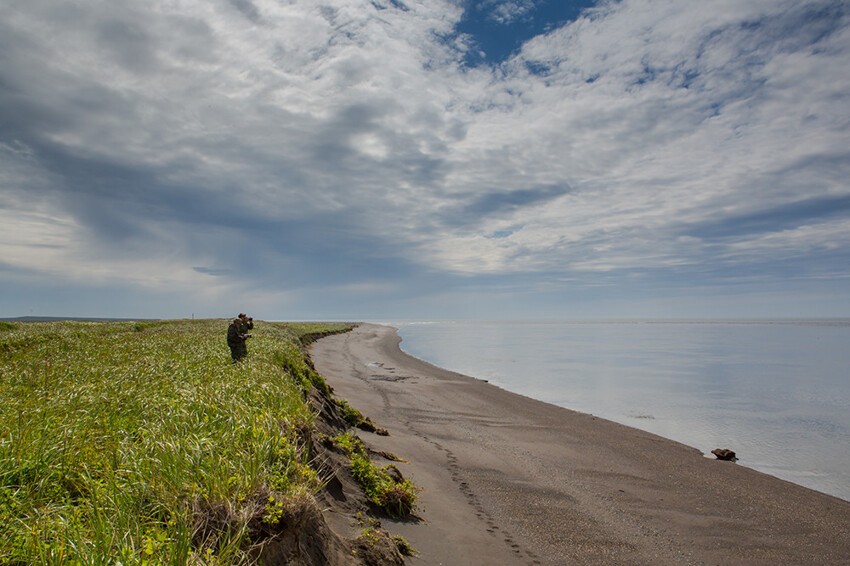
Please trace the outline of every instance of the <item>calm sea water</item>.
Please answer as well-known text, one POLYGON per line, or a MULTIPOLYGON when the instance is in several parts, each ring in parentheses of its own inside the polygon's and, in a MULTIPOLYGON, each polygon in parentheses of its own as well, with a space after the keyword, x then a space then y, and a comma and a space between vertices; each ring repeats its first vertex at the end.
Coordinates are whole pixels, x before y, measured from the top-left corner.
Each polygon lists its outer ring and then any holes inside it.
POLYGON ((706 454, 716 447, 735 449, 741 464, 850 501, 850 319, 803 321, 752 321, 460 322, 386 322, 399 329, 404 351, 437 365, 485 380, 517 393, 635 427, 693 446, 706 454))

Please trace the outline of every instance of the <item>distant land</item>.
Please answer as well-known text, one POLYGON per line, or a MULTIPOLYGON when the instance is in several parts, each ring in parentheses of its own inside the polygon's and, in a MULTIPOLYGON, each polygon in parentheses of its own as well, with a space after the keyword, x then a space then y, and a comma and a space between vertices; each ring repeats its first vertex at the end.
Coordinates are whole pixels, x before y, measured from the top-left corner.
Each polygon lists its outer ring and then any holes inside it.
POLYGON ((24 316, 22 317, 0 318, 0 321, 7 322, 51 322, 64 321, 87 322, 121 322, 142 321, 161 320, 153 318, 123 318, 91 317, 60 317, 38 316, 24 316))

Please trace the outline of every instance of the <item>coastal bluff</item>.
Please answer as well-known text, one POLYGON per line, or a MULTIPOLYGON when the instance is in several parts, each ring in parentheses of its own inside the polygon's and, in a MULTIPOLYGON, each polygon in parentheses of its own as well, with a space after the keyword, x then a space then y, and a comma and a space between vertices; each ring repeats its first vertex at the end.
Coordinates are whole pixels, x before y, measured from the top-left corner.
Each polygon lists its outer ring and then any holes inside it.
POLYGON ((395 328, 363 323, 348 333, 323 338, 311 345, 311 356, 316 368, 338 394, 390 432, 390 436, 369 438, 372 449, 400 455, 407 461, 396 466, 422 489, 416 520, 384 521, 387 530, 404 536, 420 554, 408 563, 420 565, 538 564, 850 564, 850 503, 732 463, 706 457, 693 448, 635 429, 508 392, 486 382, 439 368, 401 352, 395 328))

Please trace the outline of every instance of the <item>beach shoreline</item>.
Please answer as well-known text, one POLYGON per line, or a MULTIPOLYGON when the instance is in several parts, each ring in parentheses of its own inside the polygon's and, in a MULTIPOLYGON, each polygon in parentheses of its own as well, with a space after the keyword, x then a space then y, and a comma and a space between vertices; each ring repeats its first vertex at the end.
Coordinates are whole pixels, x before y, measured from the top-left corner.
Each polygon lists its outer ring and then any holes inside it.
POLYGON ((835 448, 845 445, 850 425, 850 388, 845 380, 850 320, 717 321, 644 319, 611 321, 549 320, 488 321, 372 322, 397 328, 404 352, 443 368, 481 378, 504 389, 579 412, 588 413, 695 447, 711 458, 714 448, 735 449, 742 465, 850 502, 850 451, 835 448))
POLYGON ((390 432, 390 436, 364 438, 377 450, 391 452, 408 460, 397 467, 422 488, 419 521, 385 522, 390 531, 403 535, 421 554, 412 564, 738 564, 850 564, 850 503, 735 464, 707 459, 696 449, 636 429, 518 395, 483 381, 439 368, 403 352, 395 328, 364 323, 350 333, 324 338, 313 344, 311 354, 316 367, 337 393, 390 432))

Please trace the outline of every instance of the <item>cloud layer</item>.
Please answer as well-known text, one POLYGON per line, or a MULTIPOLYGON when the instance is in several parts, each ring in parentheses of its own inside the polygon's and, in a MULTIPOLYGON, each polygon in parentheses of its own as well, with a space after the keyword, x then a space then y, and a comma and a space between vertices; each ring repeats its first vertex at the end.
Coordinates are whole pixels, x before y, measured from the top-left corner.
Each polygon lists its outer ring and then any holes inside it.
MULTIPOLYGON (((740 284, 774 287, 780 279, 847 286, 850 261, 850 29, 845 1, 723 0, 706 5, 685 0, 606 2, 528 41, 512 57, 495 65, 469 66, 467 55, 476 38, 457 32, 458 23, 471 14, 508 25, 534 10, 533 2, 380 1, 330 0, 325 2, 253 0, 60 3, 13 0, 0 25, 0 274, 4 288, 33 301, 22 289, 113 289, 118 296, 137 295, 140 309, 160 294, 201 300, 207 311, 244 293, 272 312, 333 317, 348 305, 393 300, 401 316, 452 316, 454 304, 489 295, 473 315, 528 294, 552 298, 608 286, 625 302, 636 285, 656 286, 697 295, 740 284)), ((822 288, 797 284, 787 292, 822 288)), ((546 312, 542 298, 528 302, 546 312)))

